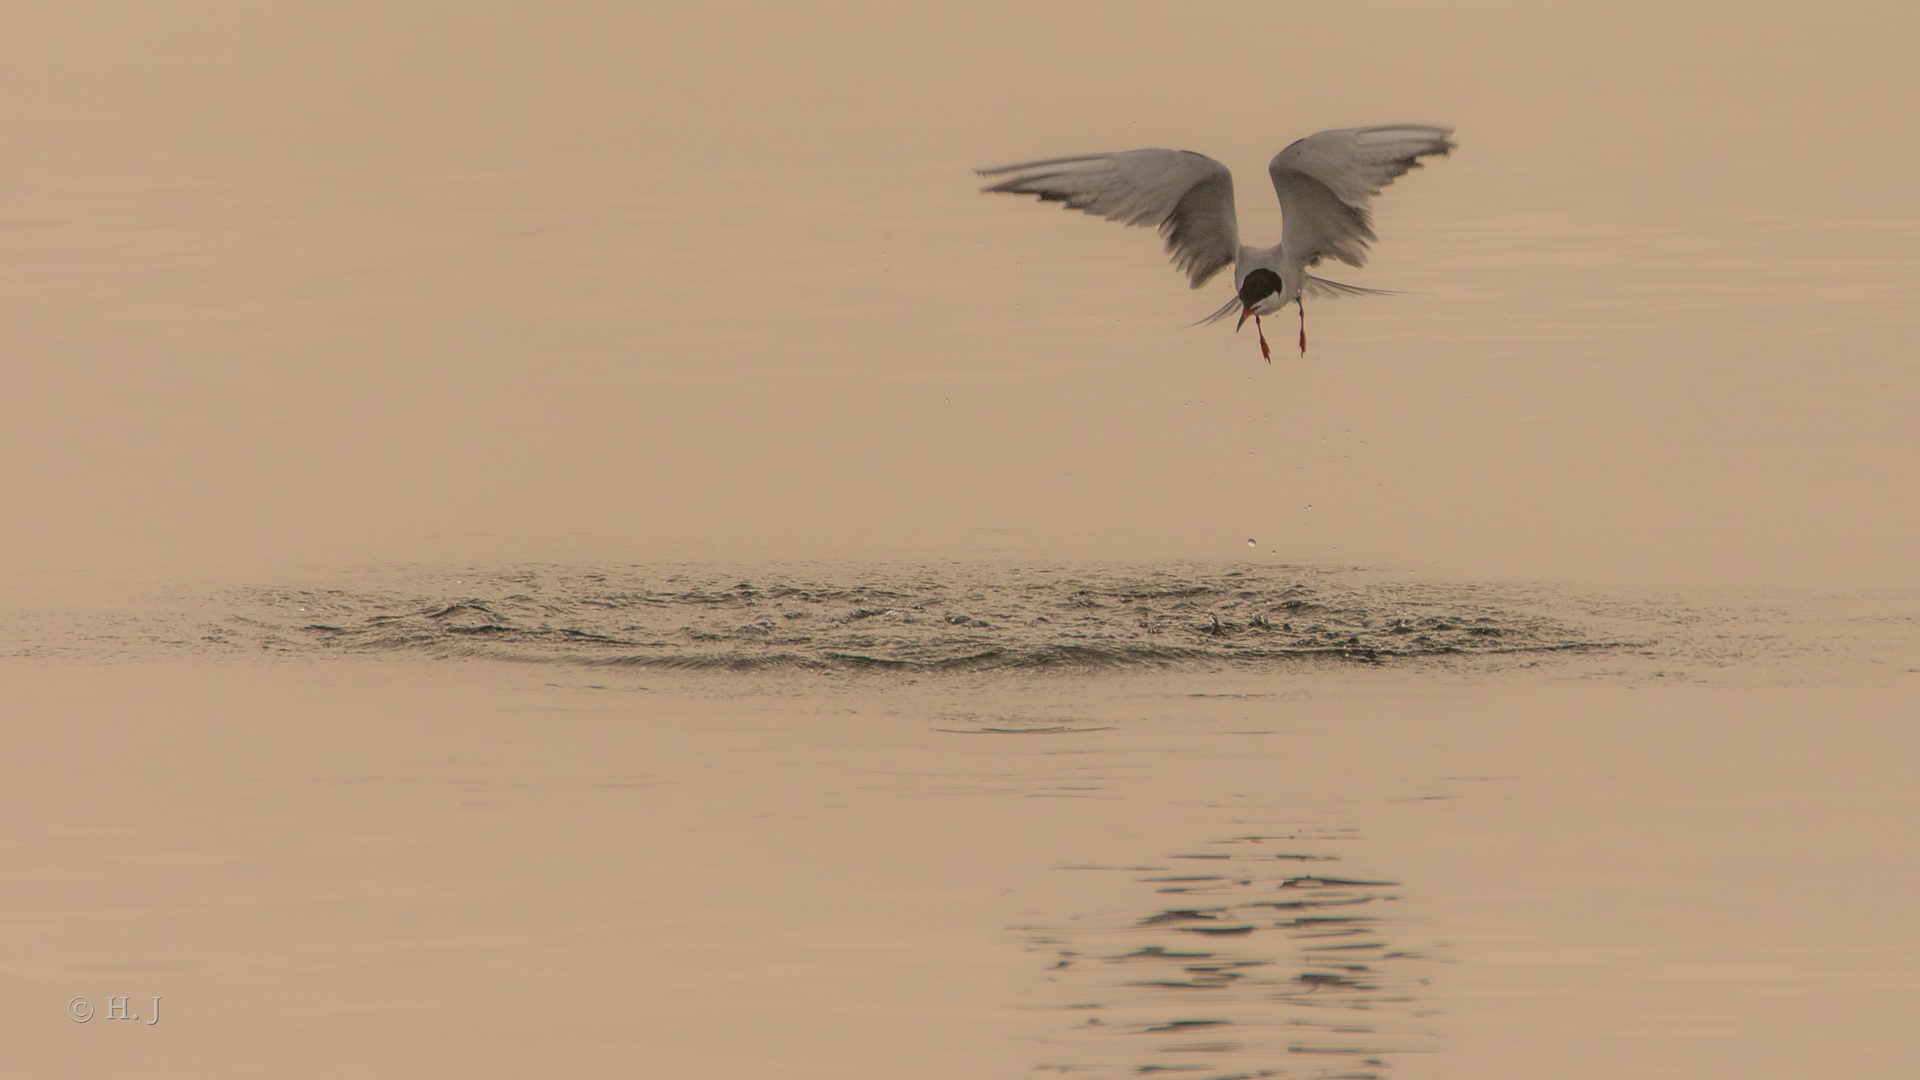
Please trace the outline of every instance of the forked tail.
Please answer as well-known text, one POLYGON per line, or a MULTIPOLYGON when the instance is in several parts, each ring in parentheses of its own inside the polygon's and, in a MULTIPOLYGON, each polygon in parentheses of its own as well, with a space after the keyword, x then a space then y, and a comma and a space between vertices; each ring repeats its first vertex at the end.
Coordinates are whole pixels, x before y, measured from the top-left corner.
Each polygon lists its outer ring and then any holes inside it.
MULTIPOLYGON (((1398 291, 1367 288, 1333 281, 1308 274, 1306 278, 1304 293, 1309 299, 1333 299, 1346 296, 1366 296, 1399 295, 1398 291)), ((1213 313, 1190 325, 1211 324, 1239 313, 1242 305, 1237 296, 1228 301, 1213 313)))

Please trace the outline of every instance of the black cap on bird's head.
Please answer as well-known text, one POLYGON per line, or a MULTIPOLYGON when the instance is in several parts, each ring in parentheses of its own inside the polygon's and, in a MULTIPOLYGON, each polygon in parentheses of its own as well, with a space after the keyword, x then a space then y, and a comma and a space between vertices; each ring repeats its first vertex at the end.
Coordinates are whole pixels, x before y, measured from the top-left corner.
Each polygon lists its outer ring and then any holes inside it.
POLYGON ((1284 287, 1281 277, 1273 270, 1262 268, 1251 271, 1238 289, 1238 296, 1243 306, 1243 310, 1239 323, 1243 324, 1246 317, 1254 313, 1255 306, 1269 296, 1282 292, 1284 287))

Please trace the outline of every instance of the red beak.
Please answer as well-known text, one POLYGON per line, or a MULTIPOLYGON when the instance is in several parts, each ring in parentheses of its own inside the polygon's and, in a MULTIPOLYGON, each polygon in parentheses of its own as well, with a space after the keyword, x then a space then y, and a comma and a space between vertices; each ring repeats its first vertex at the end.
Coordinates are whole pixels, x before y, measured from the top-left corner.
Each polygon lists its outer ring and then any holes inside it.
POLYGON ((1236 334, 1244 323, 1245 319, 1254 314, 1254 307, 1251 305, 1243 305, 1243 311, 1236 325, 1236 334))

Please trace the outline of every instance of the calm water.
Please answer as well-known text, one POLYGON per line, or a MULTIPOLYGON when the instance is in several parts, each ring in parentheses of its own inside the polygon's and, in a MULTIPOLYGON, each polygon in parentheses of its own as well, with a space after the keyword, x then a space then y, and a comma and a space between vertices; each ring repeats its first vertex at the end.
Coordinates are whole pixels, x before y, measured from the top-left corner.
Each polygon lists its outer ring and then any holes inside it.
POLYGON ((7 162, 0 168, 1 446, 13 515, 0 554, 20 574, 125 567, 156 573, 329 564, 852 558, 1237 559, 1251 537, 1273 561, 1380 565, 1453 579, 1915 587, 1916 505, 1920 228, 1913 145, 1885 135, 1920 103, 1897 46, 1915 26, 1906 7, 1557 7, 1391 4, 1261 16, 1240 35, 1136 5, 916 13, 745 6, 707 12, 576 4, 564 18, 513 6, 446 21, 429 5, 364 5, 290 17, 181 10, 174 19, 26 4, 5 36, 7 162), (1345 278, 1406 295, 1319 304, 1310 355, 1265 365, 1244 336, 1186 325, 1218 305, 1225 285, 1190 295, 1147 233, 977 192, 972 166, 1087 150, 1171 144, 1207 152, 1237 170, 1241 227, 1252 242, 1277 236, 1278 210, 1260 170, 1279 145, 1322 127, 1398 120, 1455 124, 1461 149, 1396 183, 1377 201, 1375 261, 1345 278), (1251 112, 1224 88, 1265 71, 1286 93, 1251 112))

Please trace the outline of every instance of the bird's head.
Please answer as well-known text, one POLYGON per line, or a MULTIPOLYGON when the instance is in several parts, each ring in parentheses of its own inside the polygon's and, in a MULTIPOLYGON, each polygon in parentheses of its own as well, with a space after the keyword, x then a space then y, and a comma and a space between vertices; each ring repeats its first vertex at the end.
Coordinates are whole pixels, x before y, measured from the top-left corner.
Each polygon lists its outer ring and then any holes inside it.
POLYGON ((1284 287, 1281 277, 1273 270, 1262 268, 1251 271, 1238 289, 1238 296, 1244 307, 1236 330, 1242 325, 1247 317, 1254 314, 1256 306, 1268 297, 1282 292, 1284 287))

